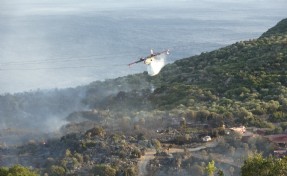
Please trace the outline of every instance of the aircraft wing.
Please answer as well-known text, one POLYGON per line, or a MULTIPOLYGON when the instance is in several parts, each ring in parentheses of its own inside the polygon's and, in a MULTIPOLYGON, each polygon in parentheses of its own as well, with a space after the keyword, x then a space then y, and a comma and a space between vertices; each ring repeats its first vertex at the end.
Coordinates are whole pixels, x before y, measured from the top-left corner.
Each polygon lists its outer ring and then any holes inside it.
POLYGON ((142 62, 147 59, 145 58, 141 58, 137 61, 133 62, 127 65, 130 66, 137 63, 142 62))
POLYGON ((137 61, 133 62, 127 65, 130 66, 137 63, 145 61, 146 62, 147 60, 148 62, 144 64, 146 64, 151 62, 153 57, 155 57, 162 54, 166 54, 169 55, 169 50, 164 51, 162 52, 154 53, 152 49, 151 51, 151 55, 147 56, 148 57, 141 58, 137 61), (149 59, 151 61, 148 61, 149 59))

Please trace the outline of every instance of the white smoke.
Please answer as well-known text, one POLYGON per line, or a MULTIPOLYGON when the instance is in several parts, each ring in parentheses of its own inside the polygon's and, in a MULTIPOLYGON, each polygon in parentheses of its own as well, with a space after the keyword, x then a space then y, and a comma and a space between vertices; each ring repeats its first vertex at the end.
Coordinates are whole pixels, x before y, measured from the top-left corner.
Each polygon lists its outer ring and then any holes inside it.
POLYGON ((165 65, 166 61, 166 54, 161 54, 159 55, 154 57, 154 59, 152 61, 147 67, 148 74, 151 76, 153 76, 157 75, 160 71, 165 65))
POLYGON ((61 127, 69 123, 64 119, 62 119, 58 117, 51 116, 45 120, 44 124, 45 124, 42 128, 43 131, 48 132, 58 132, 61 127))

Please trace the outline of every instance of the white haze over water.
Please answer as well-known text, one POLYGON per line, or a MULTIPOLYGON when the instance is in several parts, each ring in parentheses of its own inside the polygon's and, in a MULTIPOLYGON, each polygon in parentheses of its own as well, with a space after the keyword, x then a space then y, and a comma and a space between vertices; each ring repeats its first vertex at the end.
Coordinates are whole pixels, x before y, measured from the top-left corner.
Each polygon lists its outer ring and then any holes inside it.
POLYGON ((72 87, 89 83, 96 80, 102 80, 145 71, 147 67, 143 64, 138 64, 128 69, 127 64, 149 54, 150 49, 159 52, 167 49, 171 49, 171 55, 167 58, 168 62, 219 48, 241 40, 246 40, 258 37, 269 28, 273 26, 280 20, 287 17, 287 0, 241 0, 219 0, 215 1, 207 0, 148 0, 144 1, 126 0, 119 1, 111 0, 84 0, 80 1, 76 0, 0 0, 0 94, 40 89, 72 87))

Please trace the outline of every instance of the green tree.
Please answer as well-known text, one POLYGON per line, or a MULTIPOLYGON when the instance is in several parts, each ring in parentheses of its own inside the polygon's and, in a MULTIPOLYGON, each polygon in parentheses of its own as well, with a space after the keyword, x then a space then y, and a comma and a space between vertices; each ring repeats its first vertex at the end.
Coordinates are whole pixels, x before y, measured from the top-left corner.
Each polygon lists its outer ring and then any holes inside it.
POLYGON ((135 167, 130 167, 125 170, 124 171, 123 175, 126 176, 134 176, 138 175, 137 172, 137 168, 135 167))
POLYGON ((49 171, 48 171, 50 176, 61 176, 65 174, 65 169, 63 167, 55 165, 52 165, 49 171))
POLYGON ((71 157, 72 155, 71 151, 69 150, 71 149, 66 149, 65 154, 66 157, 71 157))
POLYGON ((154 140, 153 138, 152 143, 157 152, 159 152, 161 149, 161 144, 159 140, 155 139, 154 140))
POLYGON ((88 137, 93 137, 98 136, 102 137, 107 133, 105 131, 102 127, 98 126, 100 127, 95 127, 86 131, 85 135, 88 137))
POLYGON ((208 176, 213 176, 215 171, 218 169, 215 167, 215 162, 212 160, 213 161, 209 162, 205 169, 208 174, 208 176))
POLYGON ((286 176, 287 174, 287 157, 281 159, 277 158, 271 156, 266 158, 263 157, 262 154, 255 154, 252 156, 248 157, 248 159, 244 161, 244 164, 241 169, 242 176, 286 176))
POLYGON ((7 167, 1 167, 0 170, 0 176, 7 176, 9 172, 9 168, 7 167))
POLYGON ((100 176, 115 176, 116 174, 116 169, 115 169, 108 165, 96 165, 94 168, 94 174, 100 176))
POLYGON ((0 170, 0 176, 37 176, 40 175, 36 173, 36 172, 29 169, 23 166, 19 165, 14 165, 13 167, 9 168, 5 167, 1 167, 0 170))

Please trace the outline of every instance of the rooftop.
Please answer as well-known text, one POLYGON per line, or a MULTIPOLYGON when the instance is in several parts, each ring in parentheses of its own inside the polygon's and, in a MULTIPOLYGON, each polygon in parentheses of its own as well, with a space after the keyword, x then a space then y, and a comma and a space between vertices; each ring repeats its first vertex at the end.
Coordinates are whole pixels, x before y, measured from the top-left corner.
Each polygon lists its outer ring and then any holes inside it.
POLYGON ((275 143, 287 143, 287 134, 279 134, 275 135, 270 135, 264 136, 267 138, 271 141, 275 143))

